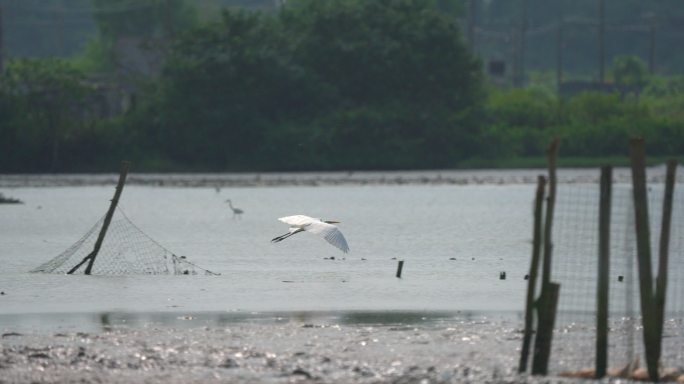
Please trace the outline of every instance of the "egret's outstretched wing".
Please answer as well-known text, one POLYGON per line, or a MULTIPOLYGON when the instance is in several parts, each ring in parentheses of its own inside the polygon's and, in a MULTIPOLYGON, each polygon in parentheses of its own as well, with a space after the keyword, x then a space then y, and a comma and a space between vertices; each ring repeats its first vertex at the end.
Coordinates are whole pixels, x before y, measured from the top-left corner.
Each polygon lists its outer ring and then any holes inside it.
POLYGON ((278 220, 292 226, 300 227, 316 221, 321 221, 319 220, 308 216, 302 215, 292 215, 294 216, 289 216, 278 218, 278 220))
POLYGON ((323 236, 330 244, 340 249, 346 254, 349 250, 348 244, 341 231, 334 225, 319 221, 314 221, 307 225, 304 229, 309 232, 323 236))

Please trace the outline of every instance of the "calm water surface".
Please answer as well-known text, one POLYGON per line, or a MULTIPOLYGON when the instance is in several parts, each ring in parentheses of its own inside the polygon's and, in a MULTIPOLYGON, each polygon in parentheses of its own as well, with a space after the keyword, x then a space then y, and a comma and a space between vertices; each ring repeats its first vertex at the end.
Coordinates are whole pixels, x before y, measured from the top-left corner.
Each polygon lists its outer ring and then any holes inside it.
POLYGON ((23 205, 0 205, 0 292, 0 314, 134 312, 185 311, 351 311, 356 310, 521 311, 526 283, 523 278, 529 267, 533 184, 510 185, 299 186, 222 188, 126 186, 120 205, 135 224, 164 247, 221 276, 73 276, 27 273, 33 268, 61 253, 79 238, 105 213, 114 190, 113 186, 6 188, 2 192, 25 201, 23 205), (269 239, 288 231, 276 218, 294 214, 305 214, 339 221, 352 251, 345 255, 315 235, 305 233, 273 245, 269 239), (245 212, 240 219, 234 219, 225 201, 228 197, 245 212), (402 280, 394 277, 398 260, 405 260, 402 280), (498 279, 501 271, 507 272, 507 280, 498 279))
MULTIPOLYGON (((0 176, 0 193, 23 200, 24 205, 0 205, 0 292, 0 331, 4 332, 0 358, 5 364, 2 376, 11 382, 193 382, 284 383, 310 376, 315 380, 334 383, 421 382, 545 382, 549 379, 517 374, 523 307, 531 247, 531 217, 535 174, 499 171, 448 175, 452 180, 403 184, 408 176, 421 178, 425 175, 393 175, 389 186, 382 175, 351 175, 364 181, 319 183, 317 175, 307 180, 293 179, 278 186, 246 186, 256 179, 250 176, 238 186, 214 189, 215 176, 182 177, 158 187, 163 174, 126 186, 120 205, 136 226, 165 247, 220 276, 99 276, 36 274, 27 272, 59 254, 84 235, 104 215, 114 190, 110 176, 79 177, 76 182, 60 178, 28 180, 0 176), (352 250, 347 256, 312 234, 301 234, 274 245, 269 240, 288 229, 276 219, 294 213, 338 220, 352 250), (229 198, 246 213, 235 220, 225 201, 229 198), (394 278, 398 260, 405 260, 403 279, 394 278), (504 270, 508 279, 498 279, 504 270)), ((566 327, 555 337, 550 373, 591 366, 594 348, 592 327, 580 324, 566 327)), ((563 284, 573 302, 559 304, 562 310, 590 307, 594 288, 576 275, 595 276, 590 263, 574 257, 569 261, 588 265, 588 269, 578 269, 558 258, 557 269, 570 271, 578 285, 563 284)), ((639 351, 638 334, 628 321, 626 327, 611 326, 610 367, 623 367, 639 351)), ((682 356, 681 321, 667 318, 663 366, 678 366, 682 356)), ((558 180, 581 187, 567 197, 583 197, 586 207, 595 205, 594 189, 597 172, 584 171, 558 180)), ((596 232, 570 217, 567 222, 559 219, 556 227, 573 227, 568 250, 557 244, 556 254, 571 255, 592 241, 581 234, 596 232)), ((631 267, 616 262, 616 273, 627 276, 624 283, 610 285, 614 301, 622 304, 631 267)), ((574 313, 561 312, 557 325, 575 321, 574 313)), ((672 249, 684 247, 677 239, 672 249)), ((592 251, 579 252, 588 258, 592 251)))

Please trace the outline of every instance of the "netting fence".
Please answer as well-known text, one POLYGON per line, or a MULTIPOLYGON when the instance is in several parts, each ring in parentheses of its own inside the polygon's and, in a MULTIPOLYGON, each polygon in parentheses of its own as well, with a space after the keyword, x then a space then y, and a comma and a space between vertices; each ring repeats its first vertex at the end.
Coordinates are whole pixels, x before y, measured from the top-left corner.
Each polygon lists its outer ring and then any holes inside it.
MULTIPOLYGON (((129 275, 133 274, 156 275, 193 275, 200 274, 213 275, 217 274, 192 263, 184 256, 178 256, 154 240, 134 224, 125 214, 121 208, 117 208, 93 264, 92 275, 129 275)), ((86 234, 63 252, 54 258, 30 271, 36 273, 45 273, 66 274, 84 260, 93 250, 99 234, 105 220, 104 215, 86 234)), ((83 268, 75 270, 75 274, 85 273, 83 268)))
MULTIPOLYGON (((599 183, 562 184, 557 187, 555 217, 553 223, 553 249, 552 280, 561 284, 548 373, 574 372, 594 367, 596 359, 599 228, 599 183)), ((610 220, 609 300, 608 311, 608 374, 616 377, 621 369, 633 370, 639 361, 644 367, 644 355, 637 260, 637 248, 632 185, 625 183, 613 184, 610 220)), ((680 182, 675 187, 672 213, 667 291, 661 362, 661 366, 678 368, 684 365, 684 245, 684 185, 680 182)), ((664 192, 662 183, 648 183, 648 206, 653 272, 657 271, 659 242, 664 192)))

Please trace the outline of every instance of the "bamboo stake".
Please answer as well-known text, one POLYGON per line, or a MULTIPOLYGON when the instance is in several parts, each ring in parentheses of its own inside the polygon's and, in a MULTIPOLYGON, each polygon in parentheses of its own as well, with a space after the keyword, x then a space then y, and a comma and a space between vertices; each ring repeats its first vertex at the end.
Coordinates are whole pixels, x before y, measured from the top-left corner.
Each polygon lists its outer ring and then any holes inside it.
MULTIPOLYGON (((656 320, 658 327, 657 335, 659 340, 662 340, 664 316, 668 275, 670 230, 672 213, 673 198, 675 182, 676 168, 677 164, 675 160, 668 160, 667 165, 665 187, 664 195, 659 248, 659 256, 658 275, 656 279, 655 305, 657 319, 656 320)), ((658 350, 658 356, 661 356, 661 350, 658 350)), ((657 345, 660 348, 661 344, 657 345)))
POLYGON ((552 228, 555 204, 557 178, 556 180, 556 161, 559 143, 558 139, 554 139, 551 143, 547 152, 549 180, 549 191, 547 197, 547 202, 544 232, 543 236, 544 242, 543 265, 542 284, 546 284, 550 283, 552 256, 551 258, 553 245, 552 240, 552 228))
POLYGON ((658 365, 660 346, 659 328, 657 322, 653 292, 653 280, 651 266, 650 236, 647 197, 645 166, 645 153, 643 139, 632 139, 630 144, 633 191, 637 244, 637 255, 639 278, 641 310, 643 326, 643 333, 646 361, 650 380, 658 381, 658 365))
POLYGON ((536 304, 537 310, 538 325, 533 356, 532 373, 545 375, 548 370, 548 363, 551 347, 553 331, 560 285, 551 282, 551 270, 553 245, 552 238, 552 232, 556 193, 556 162, 558 150, 558 139, 554 139, 551 143, 547 152, 549 180, 549 189, 546 207, 543 238, 543 258, 541 292, 536 304))
POLYGON ((542 297, 540 297, 538 304, 538 327, 537 334, 535 338, 535 346, 532 367, 532 373, 538 375, 546 375, 548 372, 548 363, 551 351, 553 330, 555 324, 556 312, 560 288, 560 284, 549 282, 546 287, 542 297))
POLYGON ((608 317, 609 295, 610 241, 611 192, 612 186, 612 169, 609 165, 601 168, 600 193, 599 220, 598 278, 597 295, 597 327, 596 350, 595 373, 595 378, 601 378, 605 376, 606 372, 608 353, 608 317))
POLYGON ((532 257, 529 274, 527 291, 525 315, 525 326, 518 372, 523 374, 527 369, 527 365, 532 333, 534 300, 535 288, 539 263, 542 240, 542 223, 543 201, 546 183, 546 178, 540 175, 538 178, 537 187, 535 198, 534 213, 533 242, 532 257))
POLYGON ((99 251, 118 203, 121 194, 124 186, 130 162, 126 161, 122 161, 119 178, 113 199, 111 201, 110 206, 104 220, 103 225, 100 231, 94 247, 93 251, 89 254, 78 264, 70 270, 67 274, 73 274, 82 265, 87 261, 89 261, 84 273, 90 275, 96 257, 99 251))

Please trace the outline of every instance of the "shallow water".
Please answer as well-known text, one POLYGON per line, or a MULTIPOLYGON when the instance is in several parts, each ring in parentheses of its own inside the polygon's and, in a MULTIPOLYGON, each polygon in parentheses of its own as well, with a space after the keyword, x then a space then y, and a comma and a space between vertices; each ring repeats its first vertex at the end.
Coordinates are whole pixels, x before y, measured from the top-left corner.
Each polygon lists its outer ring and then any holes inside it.
MULTIPOLYGON (((458 382, 544 382, 548 379, 517 375, 516 371, 521 341, 522 313, 529 262, 534 171, 487 171, 466 173, 256 175, 136 175, 125 189, 120 205, 135 225, 163 246, 220 276, 94 276, 27 273, 62 252, 89 230, 104 214, 114 191, 112 175, 48 177, 0 176, 0 193, 23 200, 24 205, 0 205, 0 382, 248 382, 421 383, 458 382), (275 245, 268 241, 288 229, 275 218, 296 213, 338 220, 352 250, 347 256, 314 235, 302 234, 275 245), (229 198, 246 213, 235 219, 224 201, 229 198), (398 260, 405 260, 402 279, 394 277, 398 260), (499 280, 499 273, 506 271, 506 280, 499 280)), ((554 372, 586 366, 592 352, 582 353, 593 339, 592 327, 571 325, 562 329, 565 342, 556 344, 563 351, 552 362, 554 372)), ((560 174, 561 183, 581 184, 596 181, 597 171, 576 171, 560 174)), ((678 340, 682 323, 668 321, 668 340, 678 340)), ((614 328, 610 336, 632 340, 635 331, 614 328)), ((665 350, 671 361, 679 361, 679 349, 665 350)))
POLYGON ((450 185, 414 184, 397 186, 353 185, 254 187, 154 187, 146 185, 127 185, 120 204, 131 221, 163 246, 220 276, 72 276, 27 272, 55 256, 79 239, 105 213, 114 188, 110 185, 22 187, 5 188, 6 194, 22 199, 26 204, 0 206, 0 292, 0 328, 3 332, 0 359, 3 380, 10 382, 69 382, 82 381, 127 382, 341 382, 437 382, 522 380, 514 372, 527 265, 532 185, 450 185), (275 218, 300 213, 338 220, 352 250, 347 256, 314 235, 302 234, 275 245, 269 240, 288 229, 275 218), (235 219, 224 201, 229 198, 246 213, 235 219), (405 260, 402 279, 394 277, 398 260, 405 260), (499 280, 499 271, 507 271, 507 280, 499 280))
POLYGON ((521 310, 529 252, 531 199, 534 186, 525 184, 456 186, 437 185, 288 187, 266 188, 193 188, 130 186, 124 190, 120 205, 135 224, 164 247, 221 276, 73 276, 27 273, 33 268, 59 254, 81 237, 105 212, 114 189, 110 186, 11 188, 7 194, 22 199, 26 204, 1 206, 0 225, 0 282, 2 313, 138 311, 171 311, 416 310, 521 310), (288 229, 275 218, 298 213, 338 220, 352 250, 347 256, 314 235, 305 233, 274 245, 269 240, 288 229), (228 197, 246 213, 235 219, 224 202, 228 197), (398 260, 405 260, 402 279, 394 278, 398 260), (499 280, 500 271, 507 271, 507 280, 499 280))

